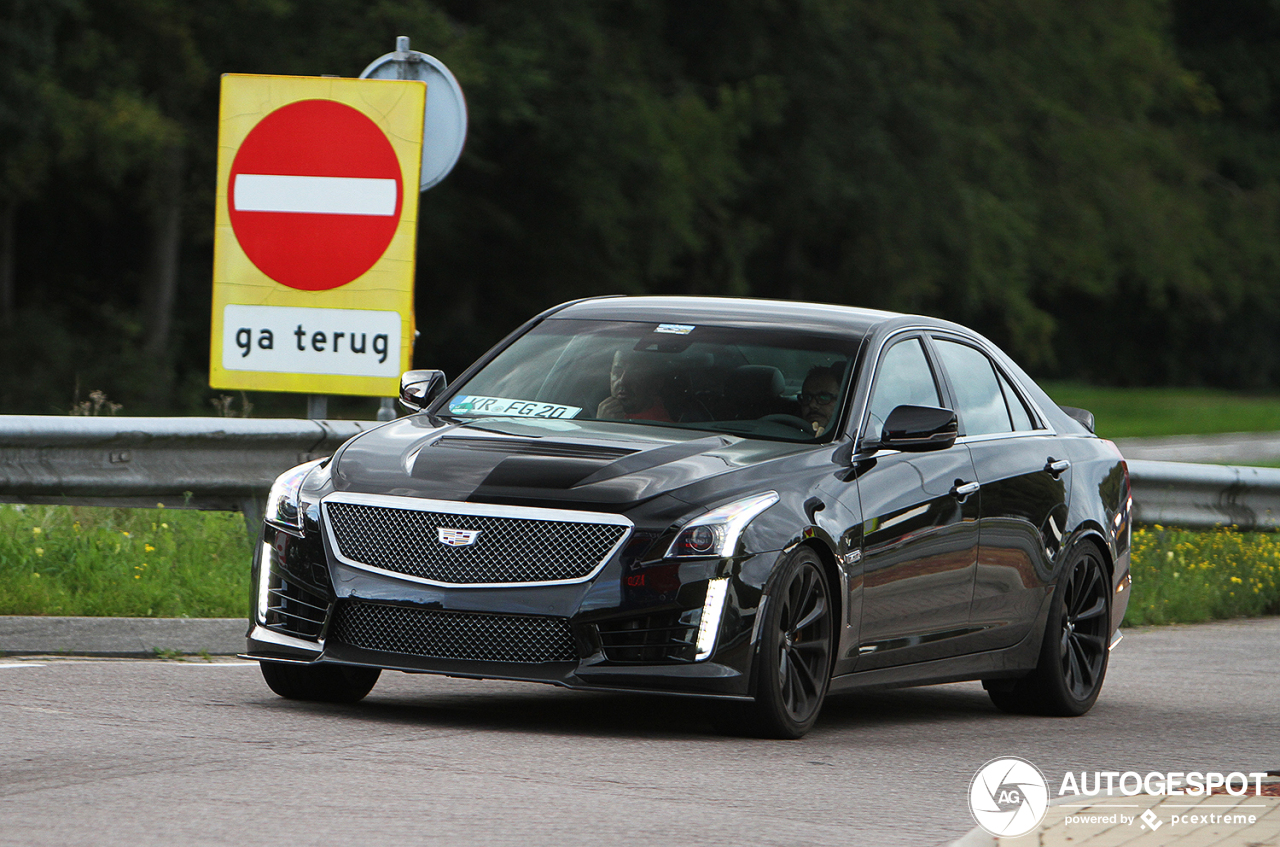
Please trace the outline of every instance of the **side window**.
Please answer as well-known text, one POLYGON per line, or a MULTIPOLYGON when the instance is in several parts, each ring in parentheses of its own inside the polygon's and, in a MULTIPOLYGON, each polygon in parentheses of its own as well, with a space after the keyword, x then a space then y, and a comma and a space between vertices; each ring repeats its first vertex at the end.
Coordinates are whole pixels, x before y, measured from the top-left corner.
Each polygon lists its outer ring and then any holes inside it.
POLYGON ((958 416, 963 431, 967 436, 1011 432, 1014 428, 994 366, 984 353, 970 346, 940 338, 934 338, 937 348, 956 395, 958 416))
POLYGON ((997 371, 1000 383, 1012 420, 1014 432, 1032 431, 1036 428, 1024 403, 1002 372, 997 371))
POLYGON ((880 437, 884 421, 893 409, 901 405, 910 405, 938 407, 942 405, 937 385, 920 340, 913 338, 895 343, 882 357, 876 378, 871 403, 870 437, 880 437))

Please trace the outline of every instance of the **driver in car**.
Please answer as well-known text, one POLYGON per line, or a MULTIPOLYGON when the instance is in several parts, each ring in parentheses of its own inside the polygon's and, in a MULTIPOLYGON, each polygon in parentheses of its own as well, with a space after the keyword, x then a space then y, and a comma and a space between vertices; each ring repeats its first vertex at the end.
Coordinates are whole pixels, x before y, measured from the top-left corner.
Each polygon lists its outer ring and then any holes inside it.
POLYGON ((813 430, 815 436, 822 435, 830 424, 841 388, 840 372, 837 366, 818 366, 811 369, 804 380, 798 399, 800 404, 800 415, 813 430))
POLYGON ((642 353, 622 350, 615 352, 610 373, 610 395, 598 405, 597 418, 615 420, 645 420, 671 422, 672 418, 658 393, 661 382, 661 372, 656 363, 651 361, 642 353))

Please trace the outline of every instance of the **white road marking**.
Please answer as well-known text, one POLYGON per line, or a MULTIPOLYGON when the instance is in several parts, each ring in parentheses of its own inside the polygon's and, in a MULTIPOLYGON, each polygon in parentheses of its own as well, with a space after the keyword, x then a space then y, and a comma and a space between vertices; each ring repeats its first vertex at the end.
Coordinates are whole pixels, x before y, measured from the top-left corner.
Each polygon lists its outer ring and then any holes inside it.
POLYGON ((70 714, 70 712, 66 710, 62 710, 38 707, 31 706, 17 705, 16 708, 26 711, 36 712, 42 714, 70 714))
POLYGON ((237 211, 247 211, 386 216, 395 215, 398 185, 394 179, 384 179, 250 174, 237 174, 234 188, 234 204, 237 211))
MULTIPOLYGON (((188 658, 184 660, 159 660, 151 658, 133 659, 109 657, 97 658, 92 657, 78 658, 67 657, 55 659, 55 665, 84 664, 134 664, 155 665, 160 664, 190 667, 243 668, 258 668, 258 661, 238 660, 215 660, 211 662, 195 657, 188 658)), ((21 668, 42 668, 48 666, 46 662, 1 662, 0 669, 21 668)))

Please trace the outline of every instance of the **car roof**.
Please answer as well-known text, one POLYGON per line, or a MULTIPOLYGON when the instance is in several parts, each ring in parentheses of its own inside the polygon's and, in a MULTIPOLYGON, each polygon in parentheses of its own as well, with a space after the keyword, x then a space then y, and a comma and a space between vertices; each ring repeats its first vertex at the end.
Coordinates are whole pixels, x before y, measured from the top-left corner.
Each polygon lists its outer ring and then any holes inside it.
POLYGON ((968 327, 938 318, 832 304, 747 298, 679 296, 626 296, 614 295, 568 302, 541 315, 538 319, 581 319, 717 325, 749 325, 784 329, 885 336, 902 329, 933 329, 948 330, 969 338, 981 340, 1028 391, 1059 432, 1086 434, 1088 430, 1064 413, 1032 378, 1006 354, 990 341, 968 327))
POLYGON ((712 324, 725 323, 759 325, 793 329, 835 330, 863 334, 884 324, 924 325, 961 330, 965 329, 946 321, 899 313, 831 304, 744 298, 664 296, 596 297, 566 304, 547 317, 558 319, 628 320, 642 322, 712 324))

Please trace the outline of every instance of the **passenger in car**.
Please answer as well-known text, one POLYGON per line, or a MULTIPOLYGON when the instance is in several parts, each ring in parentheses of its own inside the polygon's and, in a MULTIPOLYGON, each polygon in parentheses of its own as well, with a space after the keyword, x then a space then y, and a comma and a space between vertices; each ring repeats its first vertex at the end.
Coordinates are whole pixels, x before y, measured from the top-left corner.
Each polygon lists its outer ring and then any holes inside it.
POLYGON ((661 384, 661 370, 656 364, 646 358, 646 354, 633 351, 616 351, 610 373, 610 395, 598 405, 597 418, 615 420, 647 420, 669 422, 673 420, 658 392, 661 384))
POLYGON ((798 398, 800 405, 800 416, 813 428, 815 436, 823 434, 829 425, 841 390, 841 372, 839 364, 830 366, 817 366, 811 369, 805 378, 798 398))

